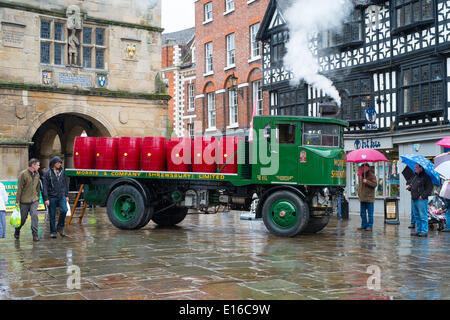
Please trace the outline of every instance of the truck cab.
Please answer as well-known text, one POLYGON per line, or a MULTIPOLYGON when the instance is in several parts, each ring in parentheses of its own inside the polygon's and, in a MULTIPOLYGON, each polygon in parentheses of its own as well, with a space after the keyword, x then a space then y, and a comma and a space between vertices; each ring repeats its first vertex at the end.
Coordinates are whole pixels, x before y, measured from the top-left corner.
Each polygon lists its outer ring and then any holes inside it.
POLYGON ((345 186, 345 154, 343 148, 343 128, 348 123, 335 119, 317 118, 290 116, 263 116, 254 118, 254 142, 252 148, 252 177, 261 183, 319 186, 345 186))

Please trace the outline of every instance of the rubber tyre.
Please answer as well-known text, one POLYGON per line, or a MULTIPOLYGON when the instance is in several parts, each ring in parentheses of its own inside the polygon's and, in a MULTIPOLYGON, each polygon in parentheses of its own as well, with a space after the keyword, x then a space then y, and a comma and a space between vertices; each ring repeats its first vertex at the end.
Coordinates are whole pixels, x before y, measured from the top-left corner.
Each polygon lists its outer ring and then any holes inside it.
POLYGON ((327 217, 315 218, 310 217, 308 224, 304 230, 303 229, 302 233, 313 234, 311 233, 316 233, 320 231, 326 227, 329 222, 330 218, 329 216, 325 216, 327 217))
POLYGON ((309 218, 309 209, 305 202, 296 194, 294 192, 281 190, 283 191, 278 191, 269 196, 264 202, 262 209, 262 213, 263 221, 266 227, 272 234, 283 237, 293 237, 302 232, 307 226, 309 218), (281 218, 281 211, 288 212, 285 216, 281 218))
POLYGON ((136 229, 139 229, 145 227, 150 221, 153 215, 154 209, 151 207, 147 209, 145 214, 141 222, 136 229))
POLYGON ((114 226, 120 229, 130 230, 139 228, 141 224, 145 221, 147 211, 145 205, 144 196, 134 187, 130 185, 121 185, 112 191, 109 196, 107 202, 107 212, 109 219, 114 226))
POLYGON ((157 214, 154 214, 152 218, 153 222, 162 227, 174 226, 184 220, 188 212, 188 208, 180 207, 173 207, 157 214))

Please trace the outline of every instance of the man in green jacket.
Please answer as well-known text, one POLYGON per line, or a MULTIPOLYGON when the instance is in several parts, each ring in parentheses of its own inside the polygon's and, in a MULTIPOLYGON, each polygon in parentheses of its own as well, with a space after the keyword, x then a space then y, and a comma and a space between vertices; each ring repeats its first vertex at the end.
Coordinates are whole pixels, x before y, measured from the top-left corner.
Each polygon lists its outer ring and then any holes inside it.
POLYGON ((21 226, 15 229, 14 237, 19 240, 21 227, 25 224, 29 213, 31 217, 31 232, 32 230, 33 241, 39 241, 38 232, 38 214, 37 210, 39 202, 40 186, 40 179, 38 171, 40 164, 40 160, 33 158, 28 163, 29 167, 21 172, 18 177, 18 187, 16 197, 16 206, 20 206, 21 218, 21 226))

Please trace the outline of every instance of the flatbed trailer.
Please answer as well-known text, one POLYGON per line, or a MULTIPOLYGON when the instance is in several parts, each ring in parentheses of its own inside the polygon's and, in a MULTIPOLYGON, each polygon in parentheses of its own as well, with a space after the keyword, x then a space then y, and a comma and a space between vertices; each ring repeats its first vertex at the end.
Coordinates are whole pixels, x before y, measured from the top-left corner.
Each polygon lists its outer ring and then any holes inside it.
POLYGON ((303 233, 316 233, 326 226, 332 213, 332 202, 338 197, 342 196, 346 178, 345 154, 343 148, 343 126, 349 126, 347 122, 335 119, 287 116, 259 116, 254 118, 255 135, 253 142, 241 141, 238 148, 238 168, 236 174, 187 172, 66 169, 66 175, 77 184, 85 184, 84 195, 86 203, 107 206, 108 216, 113 225, 122 229, 139 229, 148 224, 151 219, 158 225, 169 226, 180 223, 186 216, 189 209, 207 209, 214 206, 225 205, 249 211, 255 193, 259 199, 256 211, 256 218, 263 218, 264 224, 271 233, 280 236, 293 236, 303 233))

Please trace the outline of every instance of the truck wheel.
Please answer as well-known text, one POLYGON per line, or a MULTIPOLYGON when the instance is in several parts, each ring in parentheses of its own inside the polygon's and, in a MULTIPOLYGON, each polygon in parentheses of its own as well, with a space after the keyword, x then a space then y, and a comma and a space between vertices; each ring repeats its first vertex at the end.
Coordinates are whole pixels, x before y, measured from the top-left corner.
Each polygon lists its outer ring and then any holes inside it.
POLYGON ((142 220, 140 224, 135 228, 138 229, 145 227, 148 224, 152 217, 154 212, 153 207, 149 207, 146 211, 145 215, 144 215, 142 220))
POLYGON ((153 215, 152 220, 157 224, 162 227, 173 226, 179 223, 184 220, 188 212, 188 208, 178 207, 173 207, 157 214, 153 215))
POLYGON ((145 207, 144 197, 135 187, 128 185, 121 185, 112 191, 108 198, 107 205, 107 214, 112 224, 118 228, 130 230, 138 228, 146 216, 147 211, 145 207))
POLYGON ((308 224, 309 216, 309 209, 303 200, 296 194, 290 191, 277 191, 268 197, 264 202, 262 209, 263 222, 268 230, 272 233, 278 236, 288 237, 292 237, 302 232, 308 224))
POLYGON ((328 215, 327 217, 315 218, 310 217, 309 221, 306 227, 302 232, 303 233, 316 233, 320 231, 327 226, 328 222, 329 222, 330 218, 328 215))

